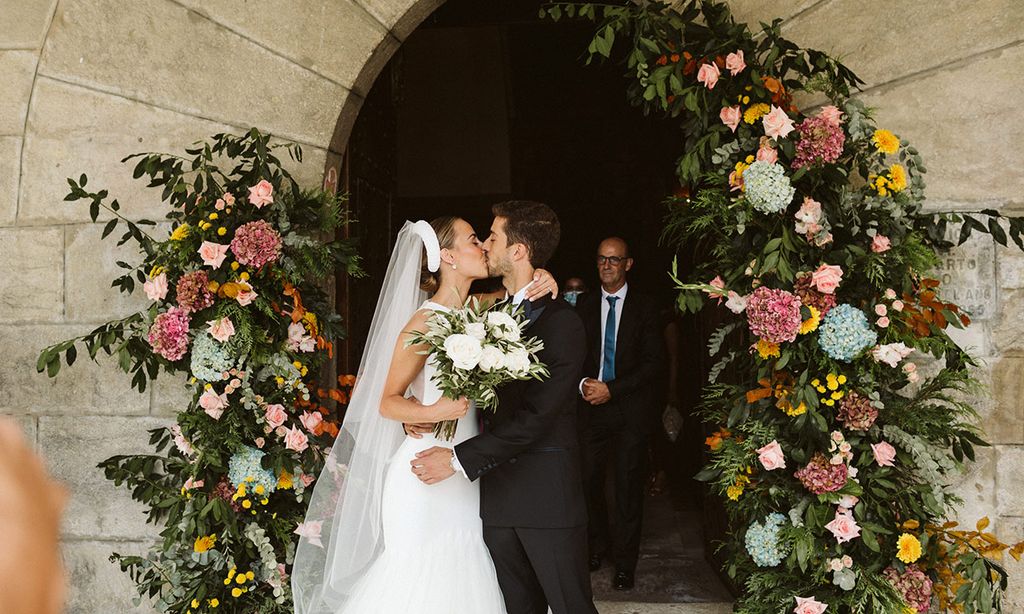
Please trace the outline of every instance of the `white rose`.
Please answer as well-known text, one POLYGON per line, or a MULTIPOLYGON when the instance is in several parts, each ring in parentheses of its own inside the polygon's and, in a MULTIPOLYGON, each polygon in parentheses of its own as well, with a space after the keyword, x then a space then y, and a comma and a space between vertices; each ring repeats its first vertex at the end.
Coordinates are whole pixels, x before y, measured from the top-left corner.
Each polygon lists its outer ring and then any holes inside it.
POLYGON ((467 323, 465 327, 467 334, 481 341, 486 337, 486 329, 484 323, 480 322, 474 322, 472 323, 467 323))
POLYGON ((499 311, 494 311, 487 314, 487 323, 496 338, 512 341, 518 341, 520 338, 520 333, 519 326, 515 319, 506 313, 499 311))
POLYGON ((515 374, 524 374, 528 372, 531 365, 530 355, 526 350, 520 348, 512 351, 505 355, 505 365, 508 370, 515 374))
POLYGON ((504 353, 497 346, 491 345, 485 345, 482 350, 479 366, 483 371, 488 372, 499 370, 506 367, 506 358, 504 353))
POLYGON ((900 361, 909 355, 913 350, 901 342, 877 346, 872 351, 872 356, 878 362, 886 364, 892 367, 896 367, 900 361))
POLYGON ((443 346, 446 354, 453 362, 456 368, 467 370, 475 368, 479 362, 482 354, 482 349, 480 341, 474 337, 464 334, 454 334, 445 339, 443 346))

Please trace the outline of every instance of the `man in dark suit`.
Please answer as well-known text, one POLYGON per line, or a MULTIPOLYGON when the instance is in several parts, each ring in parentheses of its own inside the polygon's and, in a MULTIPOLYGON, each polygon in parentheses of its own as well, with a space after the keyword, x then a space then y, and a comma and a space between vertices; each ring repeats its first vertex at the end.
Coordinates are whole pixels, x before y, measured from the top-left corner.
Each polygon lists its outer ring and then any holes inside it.
POLYGON ((584 322, 588 348, 583 379, 579 385, 585 484, 589 515, 589 564, 591 571, 600 568, 604 556, 609 555, 616 569, 613 585, 618 591, 633 588, 640 543, 649 436, 656 419, 655 400, 664 361, 664 348, 657 308, 653 300, 628 287, 626 275, 633 265, 626 242, 615 236, 601 242, 596 256, 602 290, 581 297, 577 309, 584 322), (607 505, 604 487, 609 455, 614 457, 613 469, 614 497, 613 531, 609 531, 607 505))
POLYGON ((484 245, 491 275, 500 276, 513 303, 522 304, 530 322, 525 333, 543 340, 544 348, 537 357, 548 367, 551 376, 541 381, 512 382, 500 388, 497 413, 483 415, 483 432, 451 449, 438 447, 419 453, 412 470, 427 484, 460 472, 470 480, 481 479, 481 515, 484 527, 484 539, 490 551, 509 614, 546 614, 549 606, 554 614, 595 614, 587 565, 586 508, 583 492, 575 397, 584 359, 585 337, 581 319, 565 301, 547 296, 531 302, 522 300, 536 267, 542 266, 553 253, 559 238, 559 221, 552 210, 539 202, 515 201, 495 205, 491 233, 484 245))

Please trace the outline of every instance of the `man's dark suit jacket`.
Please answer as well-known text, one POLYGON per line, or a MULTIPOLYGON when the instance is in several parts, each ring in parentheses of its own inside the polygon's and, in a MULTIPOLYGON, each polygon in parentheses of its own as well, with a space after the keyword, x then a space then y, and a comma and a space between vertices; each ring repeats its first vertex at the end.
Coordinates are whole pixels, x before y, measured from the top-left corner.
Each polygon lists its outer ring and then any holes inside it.
POLYGON ((481 517, 485 525, 499 527, 548 528, 578 527, 586 524, 586 508, 583 492, 576 415, 576 398, 585 352, 584 329, 579 317, 564 300, 545 297, 531 303, 531 322, 524 335, 542 339, 545 347, 537 356, 551 372, 548 379, 511 382, 499 389, 499 405, 495 414, 484 413, 482 434, 454 447, 457 458, 471 480, 481 478, 481 517))
MULTIPOLYGON (((659 418, 657 402, 663 382, 665 355, 662 326, 657 307, 653 300, 631 287, 627 291, 622 307, 615 347, 615 378, 607 383, 611 397, 611 404, 623 413, 627 423, 648 434, 659 418)), ((602 292, 598 290, 581 296, 577 309, 584 323, 588 348, 582 376, 597 379, 600 372, 603 341, 601 310, 602 292)), ((581 411, 595 408, 581 399, 581 411)))

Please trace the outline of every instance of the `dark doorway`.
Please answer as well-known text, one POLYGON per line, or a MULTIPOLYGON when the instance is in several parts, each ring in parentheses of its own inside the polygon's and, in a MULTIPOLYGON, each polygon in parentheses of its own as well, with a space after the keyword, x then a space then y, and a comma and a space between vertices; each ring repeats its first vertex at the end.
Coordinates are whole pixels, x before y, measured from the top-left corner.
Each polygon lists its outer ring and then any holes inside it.
MULTIPOLYGON (((342 301, 348 308, 351 336, 344 360, 350 373, 356 368, 395 235, 405 221, 453 214, 465 218, 485 237, 491 220, 490 204, 514 198, 544 201, 558 212, 562 226, 562 240, 549 268, 562 285, 568 277, 582 277, 592 291, 599 288, 594 257, 599 240, 614 235, 627 239, 636 264, 629 277, 630 286, 659 298, 669 321, 672 317, 674 295, 668 275, 674 252, 659 245, 665 198, 678 187, 673 168, 682 140, 677 123, 645 116, 627 103, 621 65, 583 65, 583 54, 593 33, 592 23, 555 23, 537 18, 541 3, 530 0, 450 0, 432 15, 407 40, 379 76, 362 107, 350 138, 343 180, 349 192, 368 277, 349 281, 342 301)), ((644 540, 663 545, 672 540, 701 545, 703 490, 689 478, 699 469, 704 433, 693 415, 702 381, 702 351, 693 349, 698 323, 676 318, 678 335, 685 339, 677 383, 687 423, 665 462, 673 483, 648 528, 660 532, 644 540), (673 540, 677 533, 686 533, 685 540, 673 540)), ((685 601, 707 600, 720 588, 703 559, 704 547, 692 555, 700 570, 667 562, 666 566, 718 589, 705 593, 662 586, 649 591, 685 601)))

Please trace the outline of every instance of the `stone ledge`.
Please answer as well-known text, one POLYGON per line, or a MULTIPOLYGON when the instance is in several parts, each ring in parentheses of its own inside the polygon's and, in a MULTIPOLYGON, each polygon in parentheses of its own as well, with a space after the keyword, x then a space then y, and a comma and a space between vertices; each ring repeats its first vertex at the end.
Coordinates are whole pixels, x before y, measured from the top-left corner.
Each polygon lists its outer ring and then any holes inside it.
POLYGON ((595 603, 600 614, 726 614, 733 611, 733 603, 684 603, 666 604, 631 602, 619 602, 599 601, 595 603))

